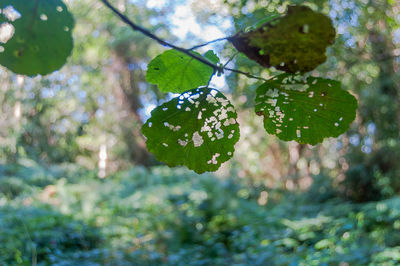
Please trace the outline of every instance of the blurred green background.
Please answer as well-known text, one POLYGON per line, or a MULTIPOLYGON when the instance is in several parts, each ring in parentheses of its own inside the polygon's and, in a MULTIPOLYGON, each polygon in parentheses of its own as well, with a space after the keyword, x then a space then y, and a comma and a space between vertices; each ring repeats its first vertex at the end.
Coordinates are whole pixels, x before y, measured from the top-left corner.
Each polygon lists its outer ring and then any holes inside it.
MULTIPOLYGON (((158 44, 127 27, 98 1, 67 0, 68 5, 76 20, 74 32, 75 48, 66 66, 50 76, 30 78, 16 75, 0 67, 0 100, 2 104, 0 115, 0 265, 400 265, 400 2, 393 0, 317 0, 313 1, 253 0, 118 0, 112 1, 124 14, 161 37, 179 45, 187 47, 229 35, 253 25, 259 20, 275 12, 284 13, 289 4, 304 4, 329 16, 335 25, 337 36, 336 43, 327 50, 328 60, 311 74, 341 81, 344 89, 356 96, 359 102, 358 114, 349 131, 336 139, 328 139, 316 146, 302 145, 292 142, 283 142, 265 132, 261 118, 253 114, 254 99, 258 81, 234 74, 214 78, 212 84, 230 97, 237 108, 242 137, 237 145, 234 158, 215 173, 199 175, 182 168, 171 169, 156 161, 147 150, 140 129, 155 106, 173 97, 146 83, 144 76, 147 63, 164 49, 158 44)), ((238 55, 229 66, 267 78, 277 73, 275 69, 263 69, 242 55, 238 55)), ((225 62, 236 52, 229 43, 220 42, 198 51, 203 52, 212 47, 225 62)))

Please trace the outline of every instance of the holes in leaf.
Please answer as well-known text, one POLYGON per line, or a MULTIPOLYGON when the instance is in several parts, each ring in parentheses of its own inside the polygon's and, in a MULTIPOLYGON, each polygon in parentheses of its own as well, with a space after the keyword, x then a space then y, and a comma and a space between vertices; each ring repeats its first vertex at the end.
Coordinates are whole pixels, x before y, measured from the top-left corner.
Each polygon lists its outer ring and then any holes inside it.
POLYGON ((309 33, 309 30, 310 28, 308 24, 306 24, 302 26, 299 31, 301 32, 299 33, 304 33, 305 34, 309 33))
POLYGON ((40 18, 42 21, 47 21, 48 19, 47 15, 46 14, 42 14, 41 13, 40 18))
POLYGON ((331 45, 335 37, 335 30, 329 17, 314 11, 307 7, 303 6, 289 6, 287 14, 285 16, 277 18, 247 32, 240 32, 228 39, 235 47, 239 51, 243 53, 248 57, 265 67, 274 67, 289 73, 306 72, 311 71, 326 60, 325 52, 327 46, 331 45))
POLYGON ((13 25, 7 22, 0 24, 0 42, 3 43, 7 43, 13 36, 15 32, 15 29, 13 25))
POLYGON ((213 155, 211 159, 212 160, 207 161, 208 164, 216 164, 218 163, 217 159, 220 155, 221 154, 217 153, 213 155))
POLYGON ((204 141, 202 136, 197 132, 199 131, 196 131, 193 135, 192 139, 194 144, 194 147, 198 147, 202 145, 204 141))
POLYGON ((345 91, 341 90, 340 83, 330 80, 311 77, 305 80, 302 77, 299 81, 295 75, 291 77, 284 74, 279 77, 276 81, 272 80, 268 81, 257 89, 256 106, 256 114, 264 116, 264 127, 270 134, 274 134, 283 140, 295 140, 301 143, 315 144, 322 141, 323 138, 332 136, 336 137, 345 131, 350 122, 354 120, 357 104, 355 98, 345 91), (276 98, 274 90, 279 89, 279 94, 276 98), (308 87, 303 91, 296 88, 308 87), (325 97, 329 92, 330 98, 325 97), (316 128, 321 128, 321 130, 316 130, 316 128), (327 86, 331 83, 331 87, 327 86))
POLYGON ((184 147, 188 144, 188 140, 184 140, 178 139, 178 144, 184 147))
POLYGON ((0 28, 0 42, 5 43, 4 50, 0 63, 15 73, 31 76, 39 74, 46 75, 58 69, 65 64, 67 56, 69 56, 73 46, 73 42, 71 34, 64 34, 63 30, 70 32, 74 24, 72 15, 69 13, 61 0, 43 1, 9 0, 11 1, 4 1, 0 12, 3 19, 0 28), (37 24, 51 22, 53 27, 41 27, 37 24), (39 57, 35 55, 42 50, 43 52, 39 57), (60 19, 51 19, 57 16, 61 16, 60 19), (54 45, 61 42, 64 45, 54 45))
POLYGON ((7 7, 3 8, 2 12, 7 19, 12 22, 20 18, 21 18, 21 14, 12 6, 5 6, 7 7))
POLYGON ((175 98, 152 111, 152 116, 147 122, 142 131, 146 139, 146 144, 149 150, 155 154, 157 159, 166 163, 171 166, 178 165, 185 165, 198 173, 217 170, 221 164, 229 159, 233 153, 233 146, 239 138, 239 128, 236 119, 237 115, 233 107, 225 96, 216 90, 208 88, 200 88, 188 91, 175 98), (175 154, 173 159, 167 156, 167 150, 175 154), (148 126, 151 121, 152 127, 148 126), (163 144, 168 144, 168 147, 163 144))

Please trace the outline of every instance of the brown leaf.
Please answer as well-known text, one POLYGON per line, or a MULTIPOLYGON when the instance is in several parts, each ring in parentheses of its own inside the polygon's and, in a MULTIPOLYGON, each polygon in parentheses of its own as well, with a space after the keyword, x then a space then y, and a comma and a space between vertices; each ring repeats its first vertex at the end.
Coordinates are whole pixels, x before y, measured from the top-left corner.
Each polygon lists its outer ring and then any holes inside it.
POLYGON ((251 31, 246 33, 240 32, 228 39, 235 47, 239 51, 243 53, 256 62, 265 67, 272 67, 291 73, 311 71, 326 60, 325 50, 327 46, 333 44, 335 36, 335 30, 330 19, 326 16, 320 13, 316 12, 305 6, 290 6, 286 15, 268 22, 256 30, 251 31))

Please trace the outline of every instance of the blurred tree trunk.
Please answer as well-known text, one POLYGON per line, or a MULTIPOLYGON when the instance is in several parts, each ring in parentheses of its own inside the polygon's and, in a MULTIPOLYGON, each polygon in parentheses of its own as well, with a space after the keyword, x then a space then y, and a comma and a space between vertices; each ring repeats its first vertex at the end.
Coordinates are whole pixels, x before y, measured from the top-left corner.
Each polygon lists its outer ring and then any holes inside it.
POLYGON ((119 91, 115 92, 118 102, 122 103, 121 109, 123 114, 121 118, 120 125, 123 137, 125 142, 128 147, 130 159, 133 162, 140 165, 149 166, 150 164, 151 155, 146 148, 145 140, 141 133, 142 122, 140 117, 139 110, 142 106, 139 98, 140 94, 138 83, 139 80, 143 80, 138 77, 138 72, 131 70, 131 66, 134 65, 133 60, 127 53, 129 50, 124 44, 123 47, 116 47, 114 57, 115 55, 113 69, 118 72, 119 78, 119 83, 117 87, 119 91))
POLYGON ((296 142, 291 142, 288 146, 289 151, 288 154, 289 158, 288 159, 289 163, 287 176, 293 183, 293 189, 299 187, 299 183, 302 178, 306 178, 310 176, 309 161, 313 153, 307 149, 307 145, 303 144, 300 144, 296 142), (299 168, 299 163, 300 157, 307 161, 306 164, 299 168))
MULTIPOLYGON (((379 121, 381 128, 381 130, 386 132, 378 132, 377 138, 398 137, 400 130, 400 86, 398 78, 398 73, 396 73, 394 57, 395 48, 396 48, 391 35, 392 30, 388 24, 387 17, 382 14, 382 15, 369 30, 368 37, 371 44, 372 52, 372 58, 377 64, 380 70, 378 79, 380 91, 383 95, 387 96, 387 110, 382 117, 380 110, 378 109, 378 113, 375 121, 379 121)), ((371 6, 379 10, 388 10, 389 6, 387 2, 383 3, 384 7, 378 7, 376 2, 371 0, 371 6)))

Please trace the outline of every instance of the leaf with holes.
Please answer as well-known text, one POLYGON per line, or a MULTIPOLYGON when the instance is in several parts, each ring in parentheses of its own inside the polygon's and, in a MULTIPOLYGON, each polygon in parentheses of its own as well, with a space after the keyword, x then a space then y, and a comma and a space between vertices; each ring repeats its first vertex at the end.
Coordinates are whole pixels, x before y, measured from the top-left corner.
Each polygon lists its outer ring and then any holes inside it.
MULTIPOLYGON (((159 89, 163 92, 181 93, 201 86, 206 86, 211 77, 214 73, 214 69, 211 67, 181 52, 171 49, 173 50, 168 50, 155 58, 149 63, 146 75, 146 79, 149 83, 157 85, 159 89)), ((212 56, 209 52, 206 57, 210 60, 217 60, 216 55, 212 56)), ((194 54, 201 57, 201 55, 193 51, 194 54)))
POLYGON ((269 21, 257 29, 247 32, 240 32, 228 39, 233 44, 237 50, 241 52, 264 67, 269 67, 273 66, 281 70, 291 73, 311 71, 326 60, 325 50, 327 46, 331 45, 334 41, 335 35, 335 30, 330 19, 325 15, 313 11, 309 8, 304 6, 290 6, 286 15, 282 17, 273 19, 269 21))
POLYGON ((326 137, 336 137, 343 133, 348 129, 350 124, 355 118, 357 106, 357 99, 346 91, 342 90, 339 82, 332 80, 312 77, 306 78, 299 76, 291 76, 284 74, 276 77, 260 86, 257 90, 255 111, 259 115, 264 117, 264 126, 268 133, 276 135, 281 139, 287 141, 294 140, 300 143, 316 144, 322 141, 326 137))
POLYGON ((155 154, 156 158, 160 161, 165 162, 169 167, 184 165, 200 174, 206 171, 216 171, 222 163, 228 160, 233 156, 235 143, 239 140, 239 126, 236 120, 237 116, 234 108, 226 97, 217 90, 209 88, 199 88, 186 92, 166 103, 158 107, 151 112, 151 117, 145 124, 142 129, 143 134, 147 139, 146 143, 149 151, 155 154))
POLYGON ((0 64, 6 67, 16 73, 31 76, 39 74, 43 75, 48 74, 62 67, 65 63, 73 48, 73 41, 71 31, 74 25, 74 21, 72 16, 68 11, 66 5, 60 0, 0 0, 0 7, 1 11, 0 20, 0 64))

